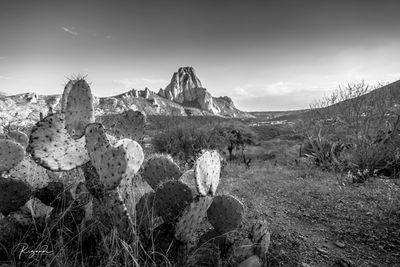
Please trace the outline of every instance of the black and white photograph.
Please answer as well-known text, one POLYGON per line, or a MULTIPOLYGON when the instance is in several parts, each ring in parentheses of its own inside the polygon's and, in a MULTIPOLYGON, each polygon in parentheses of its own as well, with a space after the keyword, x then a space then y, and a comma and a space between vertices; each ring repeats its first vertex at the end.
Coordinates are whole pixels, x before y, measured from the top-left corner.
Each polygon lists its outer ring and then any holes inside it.
POLYGON ((377 267, 400 267, 400 0, 79 0, 0 0, 0 267, 377 267))

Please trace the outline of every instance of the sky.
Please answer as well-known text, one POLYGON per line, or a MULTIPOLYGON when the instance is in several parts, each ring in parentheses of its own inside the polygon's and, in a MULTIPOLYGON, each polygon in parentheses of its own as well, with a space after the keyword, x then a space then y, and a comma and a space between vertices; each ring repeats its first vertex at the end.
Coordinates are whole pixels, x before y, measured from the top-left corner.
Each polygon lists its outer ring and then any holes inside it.
POLYGON ((390 82, 400 79, 400 1, 381 0, 371 1, 334 0, 330 1, 246 0, 162 0, 158 1, 112 0, 51 1, 47 0, 0 0, 0 91, 9 94, 32 92, 39 94, 61 94, 68 77, 79 74, 85 74, 95 96, 110 96, 125 92, 133 88, 142 90, 146 87, 157 92, 168 85, 173 73, 183 66, 192 66, 203 85, 214 96, 230 96, 238 108, 247 111, 288 110, 308 108, 313 101, 328 95, 340 85, 363 80, 372 85, 381 82, 390 82))

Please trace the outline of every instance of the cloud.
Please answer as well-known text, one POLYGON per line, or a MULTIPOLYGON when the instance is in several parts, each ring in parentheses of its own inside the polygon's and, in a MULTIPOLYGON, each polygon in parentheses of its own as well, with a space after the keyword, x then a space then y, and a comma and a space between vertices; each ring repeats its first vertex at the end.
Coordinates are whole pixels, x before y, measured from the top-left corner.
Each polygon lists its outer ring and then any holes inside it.
POLYGON ((271 83, 266 85, 258 84, 247 84, 240 87, 234 88, 233 95, 234 93, 236 96, 247 97, 274 96, 281 96, 290 95, 294 93, 304 86, 300 83, 295 83, 291 82, 279 81, 280 82, 271 83))
POLYGON ((0 56, 0 60, 3 60, 7 58, 5 57, 0 56))
POLYGON ((78 32, 74 31, 74 30, 73 26, 71 29, 69 29, 65 27, 61 27, 62 29, 63 30, 68 33, 76 36, 77 34, 78 36, 78 32))
POLYGON ((400 75, 400 73, 387 73, 385 76, 392 78, 399 79, 400 75))
POLYGON ((0 79, 7 80, 12 79, 12 77, 6 76, 4 76, 0 75, 0 79))
POLYGON ((107 35, 106 37, 105 35, 106 39, 111 39, 112 36, 111 35, 107 35))
POLYGON ((132 78, 134 79, 127 78, 123 78, 121 79, 112 81, 116 84, 119 84, 124 86, 127 87, 131 87, 136 86, 139 84, 155 84, 166 83, 169 81, 162 79, 158 79, 140 78, 132 78))

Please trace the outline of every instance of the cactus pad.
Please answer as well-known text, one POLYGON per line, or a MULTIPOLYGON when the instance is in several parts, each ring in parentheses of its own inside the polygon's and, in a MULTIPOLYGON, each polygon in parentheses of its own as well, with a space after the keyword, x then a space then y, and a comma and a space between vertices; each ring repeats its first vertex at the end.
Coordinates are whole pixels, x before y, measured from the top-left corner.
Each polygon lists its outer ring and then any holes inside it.
MULTIPOLYGON (((172 259, 177 259, 179 254, 182 250, 182 243, 178 240, 175 239, 174 234, 174 224, 167 222, 160 225, 154 229, 152 238, 149 239, 146 246, 149 250, 154 251, 154 258, 157 266, 161 266, 165 262, 166 258, 171 260, 172 259)), ((179 264, 178 264, 178 266, 184 266, 179 264)))
POLYGON ((142 172, 142 176, 147 183, 155 190, 157 189, 158 185, 166 181, 171 180, 175 180, 179 179, 182 174, 180 170, 178 165, 174 162, 170 156, 162 155, 155 155, 148 159, 143 165, 142 172))
POLYGON ((1 141, 0 139, 0 173, 7 171, 18 165, 24 158, 25 153, 23 148, 21 145, 10 140, 6 140, 2 139, 1 141))
POLYGON ((179 179, 179 181, 180 181, 187 185, 191 189, 193 194, 196 195, 198 195, 198 190, 197 190, 195 178, 194 171, 193 169, 188 169, 190 170, 185 171, 179 179))
POLYGON ((208 243, 213 244, 222 252, 226 253, 231 246, 231 242, 228 239, 226 235, 222 235, 213 229, 210 229, 202 235, 199 239, 198 247, 199 246, 203 246, 208 243))
POLYGON ((106 135, 105 130, 102 124, 98 123, 92 123, 87 126, 85 130, 86 148, 93 165, 98 167, 101 163, 100 158, 95 156, 105 153, 110 146, 110 142, 106 135))
POLYGON ((113 127, 112 131, 116 136, 130 139, 139 141, 142 140, 145 134, 146 122, 146 117, 142 112, 129 109, 118 116, 115 123, 112 127, 113 127))
POLYGON ((252 226, 251 231, 249 236, 251 239, 253 243, 258 243, 261 238, 266 234, 270 232, 268 230, 268 225, 266 221, 261 221, 257 222, 252 226))
POLYGON ((194 200, 185 210, 176 225, 175 237, 181 241, 186 242, 193 241, 194 236, 195 232, 200 226, 203 220, 207 215, 207 211, 213 200, 212 197, 206 196, 204 197, 199 197, 194 200))
POLYGON ((27 211, 26 213, 28 213, 34 218, 36 218, 45 217, 51 213, 52 209, 52 208, 44 204, 38 199, 34 197, 35 198, 31 198, 28 202, 25 203, 24 208, 28 210, 27 211))
POLYGON ((88 84, 84 79, 80 79, 75 82, 72 87, 68 95, 66 108, 65 109, 65 126, 68 132, 72 138, 77 139, 81 138, 85 133, 85 129, 88 124, 94 122, 95 120, 94 114, 93 97, 91 90, 88 84))
POLYGON ((213 201, 207 212, 207 214, 209 221, 213 226, 216 231, 222 234, 229 232, 237 228, 241 224, 244 214, 244 207, 242 203, 238 200, 232 196, 228 195, 221 195, 214 197, 213 201))
POLYGON ((98 221, 105 228, 108 233, 113 227, 117 229, 119 233, 119 237, 125 240, 130 240, 132 237, 132 222, 130 217, 127 212, 126 208, 118 192, 114 190, 106 193, 103 198, 99 199, 93 198, 93 215, 94 219, 98 221))
POLYGON ((0 212, 7 215, 11 212, 18 210, 21 207, 31 198, 32 192, 30 186, 24 182, 11 179, 7 178, 0 177, 0 212))
POLYGON ((128 179, 126 178, 131 177, 133 178, 140 168, 142 164, 144 159, 144 155, 142 147, 135 141, 128 139, 120 139, 114 146, 118 148, 122 147, 125 152, 125 159, 127 163, 127 165, 126 169, 122 175, 123 175, 123 179, 128 179))
POLYGON ((8 172, 10 177, 16 180, 21 180, 26 182, 34 189, 38 189, 46 187, 50 181, 50 179, 45 169, 39 165, 35 164, 31 159, 27 157, 19 164, 8 172))
POLYGON ((77 80, 71 80, 73 79, 69 80, 67 84, 65 85, 63 93, 61 100, 61 112, 64 113, 66 112, 67 103, 68 99, 68 96, 75 82, 76 84, 77 80))
POLYGON ((16 142, 20 144, 23 148, 26 148, 28 144, 29 140, 28 136, 24 133, 20 131, 10 131, 7 135, 11 138, 16 142))
POLYGON ((217 151, 205 151, 196 161, 194 170, 195 170, 196 185, 199 193, 204 196, 209 194, 214 195, 217 189, 219 182, 221 166, 220 159, 221 157, 217 151))
POLYGON ((193 198, 192 193, 189 187, 181 182, 177 181, 167 181, 159 186, 155 192, 155 207, 156 213, 162 217, 166 221, 174 221, 180 217, 186 207, 192 202, 193 198))
POLYGON ((255 245, 254 249, 256 254, 260 257, 263 258, 267 252, 270 244, 270 233, 268 229, 268 225, 266 221, 262 221, 254 224, 251 230, 250 236, 252 240, 252 241, 255 245))
POLYGON ((95 123, 87 126, 85 134, 86 138, 86 146, 94 168, 95 168, 99 179, 99 183, 103 185, 105 189, 115 189, 120 183, 122 179, 128 179, 128 177, 133 177, 140 167, 143 161, 144 157, 143 151, 141 147, 137 142, 127 139, 119 140, 113 147, 110 143, 105 133, 104 127, 100 124, 95 123))
POLYGON ((81 139, 75 140, 71 138, 65 129, 65 118, 64 114, 53 114, 46 117, 35 125, 32 130, 27 150, 32 156, 35 162, 49 170, 56 171, 67 171, 80 166, 89 161, 89 157, 85 147, 85 139, 83 136, 81 139))
POLYGON ((270 245, 270 240, 271 236, 269 232, 262 236, 262 237, 255 245, 254 251, 259 257, 263 258, 265 257, 270 245))
POLYGON ((81 182, 74 184, 70 190, 72 197, 74 200, 75 201, 82 205, 86 205, 90 202, 91 198, 90 194, 87 188, 86 187, 84 182, 81 182))
POLYGON ((255 255, 253 255, 251 256, 239 264, 238 267, 262 267, 262 263, 261 259, 257 256, 255 255))
POLYGON ((54 208, 58 210, 64 210, 70 205, 73 200, 72 193, 68 190, 66 190, 65 186, 60 182, 51 182, 44 188, 42 188, 34 192, 34 196, 40 200, 40 201, 46 205, 54 208))
POLYGON ((158 217, 155 212, 154 205, 154 200, 155 196, 154 192, 148 192, 142 196, 136 205, 135 210, 136 224, 138 228, 140 235, 145 239, 149 237, 151 233, 151 229, 155 224, 156 218, 158 217))

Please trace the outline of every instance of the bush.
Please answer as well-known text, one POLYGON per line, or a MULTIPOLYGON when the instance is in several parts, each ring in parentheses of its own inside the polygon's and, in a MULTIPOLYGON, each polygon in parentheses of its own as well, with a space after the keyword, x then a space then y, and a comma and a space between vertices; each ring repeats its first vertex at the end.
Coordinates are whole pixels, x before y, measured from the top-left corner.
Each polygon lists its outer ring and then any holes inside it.
POLYGON ((209 130, 206 128, 199 128, 189 127, 183 124, 176 127, 160 133, 154 136, 152 141, 155 151, 163 153, 167 153, 180 160, 187 161, 192 158, 203 149, 210 148, 210 144, 208 142, 209 130))
POLYGON ((244 149, 246 145, 256 144, 257 138, 256 134, 247 126, 237 121, 223 121, 223 123, 213 123, 208 118, 196 119, 185 118, 179 123, 175 121, 176 125, 172 128, 171 125, 153 136, 152 143, 156 152, 167 153, 180 160, 189 161, 204 149, 214 149, 219 150, 222 155, 224 151, 228 151, 231 159, 233 155, 233 150, 240 150, 242 159, 244 157, 244 149))
POLYGON ((389 139, 388 142, 368 143, 363 144, 354 149, 351 154, 351 160, 354 165, 351 171, 356 182, 362 182, 371 176, 383 176, 393 178, 398 178, 400 169, 400 137, 389 139))

